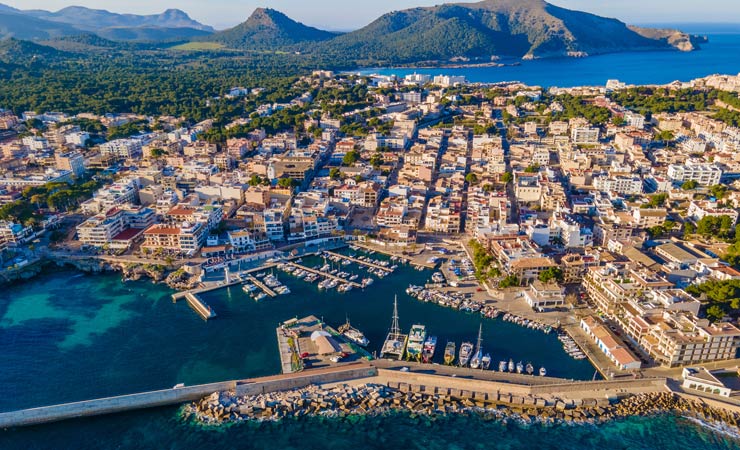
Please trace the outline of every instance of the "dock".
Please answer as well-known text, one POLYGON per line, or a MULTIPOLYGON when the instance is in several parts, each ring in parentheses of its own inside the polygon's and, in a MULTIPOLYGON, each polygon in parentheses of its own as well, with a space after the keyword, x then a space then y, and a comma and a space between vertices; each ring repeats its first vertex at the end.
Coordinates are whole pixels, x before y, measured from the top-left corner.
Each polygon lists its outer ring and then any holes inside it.
POLYGON ((401 255, 393 253, 387 250, 375 248, 369 246, 358 242, 353 242, 351 245, 366 251, 370 251, 386 255, 387 256, 396 258, 400 261, 413 266, 418 267, 423 267, 430 270, 434 270, 437 266, 437 263, 433 263, 417 261, 413 258, 409 256, 401 255))
POLYGON ((382 270, 390 273, 393 271, 388 267, 365 261, 352 257, 336 253, 329 251, 324 252, 329 255, 341 258, 346 259, 357 264, 362 265, 373 268, 382 270))
MULTIPOLYGON (((184 296, 179 298, 185 298, 189 305, 205 320, 209 320, 216 317, 217 315, 213 309, 205 303, 198 295, 190 292, 186 292, 184 296)), ((177 302, 178 298, 173 297, 173 302, 177 302)))
POLYGON ((277 293, 275 292, 263 283, 253 276, 249 275, 247 278, 247 280, 262 290, 264 293, 273 298, 277 296, 277 293))
POLYGON ((292 266, 314 274, 318 275, 322 277, 331 279, 343 284, 348 284, 355 288, 360 288, 364 287, 361 284, 324 272, 310 268, 304 266, 293 262, 286 263, 292 266))

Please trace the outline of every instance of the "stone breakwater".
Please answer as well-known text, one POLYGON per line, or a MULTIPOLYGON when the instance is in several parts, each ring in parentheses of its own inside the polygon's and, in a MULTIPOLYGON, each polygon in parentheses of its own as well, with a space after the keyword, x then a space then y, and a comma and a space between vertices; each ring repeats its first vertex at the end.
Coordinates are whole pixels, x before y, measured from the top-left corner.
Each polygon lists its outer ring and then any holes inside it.
POLYGON ((488 419, 512 420, 526 424, 533 423, 560 423, 593 424, 621 418, 672 413, 709 423, 716 423, 736 430, 740 421, 740 414, 712 407, 697 401, 688 400, 671 393, 653 393, 633 395, 619 400, 607 401, 585 400, 580 402, 552 399, 530 399, 530 402, 516 403, 492 399, 487 396, 480 398, 466 398, 445 394, 417 392, 405 392, 383 385, 368 384, 359 386, 342 385, 330 388, 311 386, 301 389, 243 397, 238 397, 232 392, 218 392, 185 406, 184 414, 202 423, 215 425, 225 423, 244 421, 270 421, 307 416, 345 417, 351 415, 380 415, 397 412, 410 414, 414 416, 429 416, 453 414, 478 414, 488 419))

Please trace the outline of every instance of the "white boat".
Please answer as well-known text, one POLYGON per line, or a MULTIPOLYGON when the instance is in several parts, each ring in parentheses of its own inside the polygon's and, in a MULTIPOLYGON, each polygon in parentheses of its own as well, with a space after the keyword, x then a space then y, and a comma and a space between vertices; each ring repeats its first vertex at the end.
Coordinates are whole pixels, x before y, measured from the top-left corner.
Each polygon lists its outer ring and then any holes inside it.
POLYGON ((529 362, 526 366, 526 370, 527 374, 532 375, 534 371, 533 365, 530 363, 529 362))
POLYGON ((511 358, 508 363, 508 370, 513 373, 515 370, 515 364, 511 358))
POLYGON ((507 362, 503 360, 499 362, 499 372, 506 372, 507 368, 507 362))
POLYGON ((473 352, 474 348, 473 344, 469 342, 463 342, 460 347, 458 358, 458 365, 462 367, 467 366, 469 362, 473 352))
POLYGON ((522 374, 524 370, 524 366, 522 362, 521 361, 517 363, 516 368, 517 373, 522 374))
POLYGON ((470 362, 470 367, 473 369, 477 369, 481 367, 482 360, 483 356, 481 345, 482 337, 482 324, 480 324, 479 329, 479 333, 476 346, 474 353, 470 362))
POLYGON ((346 323, 338 328, 338 331, 349 340, 354 343, 359 345, 365 347, 369 344, 369 340, 365 336, 364 334, 357 329, 351 326, 348 317, 346 323))
POLYGON ((487 353, 482 357, 481 362, 481 367, 483 370, 487 370, 490 368, 491 360, 491 355, 487 353))
POLYGON ((539 375, 543 377, 546 376, 547 372, 544 366, 539 369, 539 375))

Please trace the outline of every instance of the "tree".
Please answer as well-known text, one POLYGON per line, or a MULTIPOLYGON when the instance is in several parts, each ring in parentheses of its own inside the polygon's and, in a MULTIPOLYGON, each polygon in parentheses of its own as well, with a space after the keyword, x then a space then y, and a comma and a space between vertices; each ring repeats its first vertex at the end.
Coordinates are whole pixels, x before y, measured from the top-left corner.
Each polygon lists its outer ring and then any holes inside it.
POLYGON ((698 187, 698 183, 694 180, 688 180, 681 185, 682 190, 692 190, 697 188, 698 187))
POLYGON ((165 152, 163 149, 159 148, 153 148, 150 150, 150 154, 152 158, 159 158, 165 154, 165 152))
POLYGON ((382 154, 378 152, 374 153, 376 154, 373 154, 369 161, 372 166, 376 169, 385 163, 382 154))
POLYGON ((474 173, 470 173, 466 175, 465 180, 470 184, 477 184, 478 180, 478 178, 476 174, 474 173))
POLYGON ((506 184, 508 184, 512 182, 513 180, 513 174, 509 172, 506 172, 502 175, 501 180, 506 184))
POLYGON ((550 282, 550 281, 554 280, 558 282, 562 282, 564 278, 563 270, 558 267, 550 267, 540 272, 538 279, 544 283, 550 282))
POLYGON ((500 281, 498 286, 503 289, 505 288, 512 287, 516 287, 520 285, 520 280, 514 275, 509 275, 500 281))
POLYGON ((331 168, 329 172, 329 177, 332 179, 339 179, 341 175, 341 173, 340 169, 336 168, 331 168))
POLYGON ((718 322, 724 317, 725 313, 724 309, 719 305, 715 304, 708 307, 706 311, 707 318, 712 322, 718 322))
POLYGON ((298 185, 298 182, 292 178, 282 178, 278 180, 278 186, 284 188, 290 188, 294 187, 298 185))
POLYGON ((345 155, 343 159, 343 165, 347 166, 351 166, 355 164, 360 158, 360 156, 359 152, 353 150, 345 154, 345 155))
POLYGON ((523 171, 526 173, 538 173, 540 168, 539 164, 534 163, 530 165, 523 171))
POLYGON ((257 186, 263 183, 263 179, 259 176, 260 175, 254 174, 247 183, 251 186, 257 186))

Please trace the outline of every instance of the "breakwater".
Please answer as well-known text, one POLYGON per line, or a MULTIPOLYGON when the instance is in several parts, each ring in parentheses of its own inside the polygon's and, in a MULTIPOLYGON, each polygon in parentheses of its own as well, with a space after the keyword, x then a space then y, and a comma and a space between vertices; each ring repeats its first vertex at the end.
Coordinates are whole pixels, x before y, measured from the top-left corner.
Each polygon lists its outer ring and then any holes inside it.
POLYGON ((467 395, 438 390, 426 391, 407 389, 400 385, 365 384, 361 385, 342 384, 330 387, 311 386, 296 390, 248 396, 238 396, 232 391, 214 393, 185 407, 184 414, 206 424, 217 424, 245 421, 270 421, 307 416, 344 417, 352 415, 363 415, 374 416, 400 412, 418 416, 431 416, 455 414, 477 414, 489 419, 511 419, 525 423, 561 423, 594 424, 622 418, 652 416, 660 414, 676 414, 709 423, 723 424, 737 432, 740 414, 711 406, 699 401, 688 400, 670 392, 656 392, 633 395, 611 400, 591 400, 578 404, 560 401, 519 403, 514 402, 511 396, 494 396, 471 393, 467 395))

